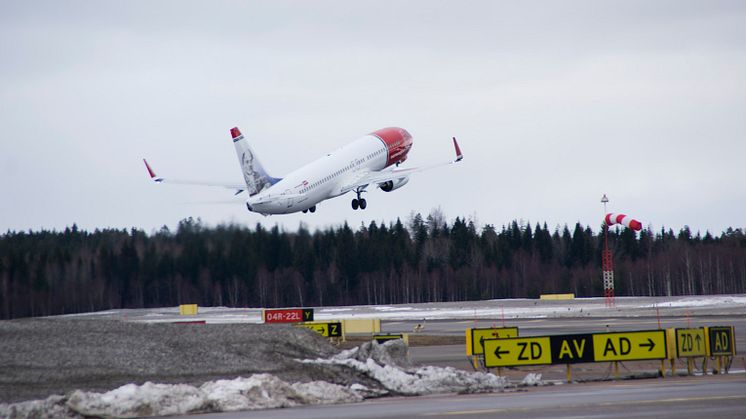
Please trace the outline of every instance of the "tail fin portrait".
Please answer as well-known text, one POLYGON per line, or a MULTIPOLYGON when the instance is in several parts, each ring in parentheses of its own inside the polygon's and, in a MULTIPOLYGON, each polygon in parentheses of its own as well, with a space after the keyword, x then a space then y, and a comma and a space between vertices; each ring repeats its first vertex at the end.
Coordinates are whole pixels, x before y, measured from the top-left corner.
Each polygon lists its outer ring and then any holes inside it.
POLYGON ((242 171, 249 195, 252 196, 268 188, 281 180, 280 178, 276 178, 269 176, 259 161, 259 160, 238 128, 234 127, 230 131, 242 171))

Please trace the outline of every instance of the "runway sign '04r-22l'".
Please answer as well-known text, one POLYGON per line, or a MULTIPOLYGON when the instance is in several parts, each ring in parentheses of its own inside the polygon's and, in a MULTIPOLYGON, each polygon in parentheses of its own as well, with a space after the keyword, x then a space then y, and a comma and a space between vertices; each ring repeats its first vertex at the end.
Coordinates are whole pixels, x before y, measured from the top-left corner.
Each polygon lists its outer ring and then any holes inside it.
POLYGON ((567 364, 585 362, 620 361, 660 359, 665 359, 667 354, 666 345, 666 335, 664 330, 613 333, 581 334, 484 340, 484 365, 489 368, 505 366, 567 364))
POLYGON ((313 313, 313 309, 309 308, 304 308, 302 309, 267 309, 263 310, 263 318, 265 323, 297 323, 311 321, 314 319, 313 313))

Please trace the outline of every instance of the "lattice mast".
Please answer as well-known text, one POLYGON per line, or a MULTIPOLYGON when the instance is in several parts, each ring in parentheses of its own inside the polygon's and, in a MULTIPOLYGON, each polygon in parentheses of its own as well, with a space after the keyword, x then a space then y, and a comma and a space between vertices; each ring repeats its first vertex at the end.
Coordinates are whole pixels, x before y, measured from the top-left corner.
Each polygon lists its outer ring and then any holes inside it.
MULTIPOLYGON (((605 307, 612 307, 615 305, 614 296, 614 276, 612 259, 608 244, 608 233, 609 225, 604 218, 603 228, 604 230, 604 246, 602 254, 602 274, 604 289, 605 307)), ((601 200, 604 206, 604 215, 607 215, 607 204, 609 200, 605 194, 604 194, 601 200)))

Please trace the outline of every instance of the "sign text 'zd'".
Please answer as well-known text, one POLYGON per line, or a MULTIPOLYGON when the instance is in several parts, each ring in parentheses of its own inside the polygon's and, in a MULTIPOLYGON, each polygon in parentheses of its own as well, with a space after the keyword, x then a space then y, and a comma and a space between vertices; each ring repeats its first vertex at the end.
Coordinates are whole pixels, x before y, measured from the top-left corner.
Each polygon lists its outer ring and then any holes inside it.
POLYGON ((675 329, 677 357, 695 357, 706 356, 705 330, 702 328, 694 328, 682 329, 678 328, 675 329))
POLYGON ((527 365, 548 365, 552 363, 550 337, 526 337, 522 338, 492 339, 483 341, 484 349, 484 365, 489 368, 506 366, 527 365))

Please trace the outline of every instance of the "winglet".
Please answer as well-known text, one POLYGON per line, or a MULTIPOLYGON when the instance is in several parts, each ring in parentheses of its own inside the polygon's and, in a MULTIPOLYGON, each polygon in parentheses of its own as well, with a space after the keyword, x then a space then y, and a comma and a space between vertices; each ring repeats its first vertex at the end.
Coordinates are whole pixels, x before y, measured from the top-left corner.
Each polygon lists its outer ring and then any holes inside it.
POLYGON ((232 138, 234 141, 234 142, 238 140, 242 135, 238 127, 234 127, 230 130, 232 138))
POLYGON ((452 137, 456 154, 456 158, 455 162, 458 162, 462 160, 463 159, 463 155, 462 153, 455 137, 452 137))
POLYGON ((152 180, 153 180, 156 182, 160 182, 164 179, 156 177, 156 175, 146 160, 146 159, 143 158, 143 160, 150 176, 152 180))

